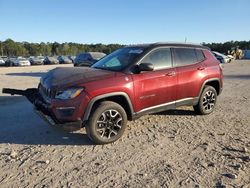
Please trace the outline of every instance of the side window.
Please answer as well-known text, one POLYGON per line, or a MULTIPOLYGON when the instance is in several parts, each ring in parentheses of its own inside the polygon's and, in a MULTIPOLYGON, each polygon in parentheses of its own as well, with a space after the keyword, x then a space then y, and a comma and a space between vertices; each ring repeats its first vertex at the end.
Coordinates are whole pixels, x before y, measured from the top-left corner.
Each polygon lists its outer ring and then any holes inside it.
POLYGON ((85 58, 87 60, 92 60, 92 56, 89 54, 87 54, 85 58))
POLYGON ((173 50, 175 66, 181 66, 193 64, 197 62, 197 59, 196 54, 194 49, 188 48, 173 48, 173 50))
POLYGON ((171 55, 171 51, 170 48, 160 48, 162 49, 157 49, 151 52, 145 57, 143 59, 141 62, 142 63, 151 63, 155 66, 154 67, 155 70, 160 69, 172 67, 171 55))
POLYGON ((77 59, 84 60, 85 56, 85 54, 81 54, 77 57, 79 58, 77 59))
POLYGON ((198 63, 199 62, 203 61, 205 58, 205 57, 202 50, 197 49, 195 50, 196 54, 198 63))

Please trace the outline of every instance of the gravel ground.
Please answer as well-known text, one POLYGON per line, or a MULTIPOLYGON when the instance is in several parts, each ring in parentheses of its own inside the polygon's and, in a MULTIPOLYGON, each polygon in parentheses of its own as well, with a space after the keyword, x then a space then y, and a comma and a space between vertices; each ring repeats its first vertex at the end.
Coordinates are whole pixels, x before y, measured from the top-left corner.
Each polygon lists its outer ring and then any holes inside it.
MULTIPOLYGON (((142 117, 134 122, 130 122, 123 138, 112 144, 101 146, 92 144, 86 136, 85 130, 72 133, 67 133, 57 128, 49 126, 44 122, 33 112, 32 107, 24 97, 12 97, 0 94, 0 187, 245 187, 250 187, 250 65, 250 61, 238 61, 223 66, 225 76, 223 93, 218 99, 216 110, 212 114, 205 116, 196 116, 190 107, 184 107, 179 109, 142 117)), ((12 68, 0 68, 0 88, 7 87, 19 88, 36 87, 42 74, 55 66, 38 66, 36 67, 12 68)))

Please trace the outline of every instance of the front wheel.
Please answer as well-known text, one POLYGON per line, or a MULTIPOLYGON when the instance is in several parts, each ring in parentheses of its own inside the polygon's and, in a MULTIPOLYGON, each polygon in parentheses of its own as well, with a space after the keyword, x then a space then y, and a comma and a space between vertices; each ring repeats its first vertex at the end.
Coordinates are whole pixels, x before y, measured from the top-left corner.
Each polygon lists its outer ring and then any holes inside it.
POLYGON ((210 114, 214 110, 217 99, 217 93, 214 87, 210 86, 205 86, 205 87, 200 96, 198 104, 194 106, 193 107, 196 113, 200 115, 205 115, 210 114))
POLYGON ((118 104, 114 102, 108 101, 104 101, 106 102, 102 102, 96 107, 95 107, 91 114, 86 126, 86 131, 89 138, 97 144, 106 144, 114 142, 120 138, 123 134, 127 125, 127 117, 126 113, 122 107, 118 104))

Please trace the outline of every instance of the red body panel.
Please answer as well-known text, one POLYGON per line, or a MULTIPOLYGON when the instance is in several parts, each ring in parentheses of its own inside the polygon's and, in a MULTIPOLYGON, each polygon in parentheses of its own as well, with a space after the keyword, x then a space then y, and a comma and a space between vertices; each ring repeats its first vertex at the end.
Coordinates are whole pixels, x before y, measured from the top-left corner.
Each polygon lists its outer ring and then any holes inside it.
POLYGON ((176 93, 177 79, 175 74, 175 68, 170 68, 168 69, 160 70, 145 72, 138 74, 136 74, 132 75, 134 83, 134 88, 135 111, 137 112, 150 107, 155 106, 173 101, 176 97, 176 93))
POLYGON ((202 83, 206 80, 206 69, 203 61, 199 63, 185 66, 181 67, 177 67, 177 74, 178 82, 177 91, 177 95, 176 100, 178 100, 186 98, 197 97, 199 94, 202 83))
POLYGON ((81 95, 71 100, 61 100, 55 99, 51 100, 50 108, 53 113, 60 122, 74 121, 81 120, 84 115, 89 102, 94 98, 101 95, 116 92, 123 92, 129 97, 134 111, 136 113, 148 108, 188 98, 193 98, 198 97, 202 87, 205 81, 212 78, 220 79, 220 86, 222 89, 222 77, 223 79, 222 71, 217 60, 215 58, 209 50, 202 50, 205 56, 205 60, 195 64, 180 67, 144 72, 139 73, 141 74, 128 74, 120 72, 107 74, 102 73, 102 79, 93 78, 87 82, 80 83, 77 85, 85 88, 81 95), (74 115, 66 117, 59 114, 57 109, 60 107, 75 107, 74 115))
POLYGON ((85 93, 82 93, 82 94, 75 98, 70 100, 55 100, 57 99, 52 100, 50 105, 49 107, 50 109, 57 119, 59 121, 62 123, 65 122, 69 122, 81 120, 85 110, 87 106, 90 99, 89 98, 85 93), (64 116, 59 113, 58 109, 62 107, 64 108, 71 107, 75 107, 75 109, 74 113, 70 116, 64 116), (82 100, 83 99, 85 100, 82 100))
POLYGON ((205 62, 206 67, 206 71, 207 77, 208 79, 215 78, 219 78, 220 80, 220 84, 221 84, 220 86, 222 89, 223 85, 223 76, 224 78, 223 74, 222 69, 219 65, 220 63, 214 56, 210 51, 206 50, 205 49, 204 53, 207 59, 205 62))

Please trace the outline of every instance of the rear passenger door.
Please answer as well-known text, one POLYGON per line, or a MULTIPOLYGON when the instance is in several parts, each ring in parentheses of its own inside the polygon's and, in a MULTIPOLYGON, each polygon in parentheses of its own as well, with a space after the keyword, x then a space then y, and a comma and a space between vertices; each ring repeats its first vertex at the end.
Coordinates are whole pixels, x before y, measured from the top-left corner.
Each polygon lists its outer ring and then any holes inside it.
POLYGON ((205 75, 205 64, 202 62, 206 59, 201 49, 185 48, 172 48, 172 50, 174 61, 174 65, 176 68, 177 78, 178 82, 177 91, 177 95, 176 99, 178 103, 178 99, 179 100, 197 97, 199 95, 200 87, 200 81, 205 75))

